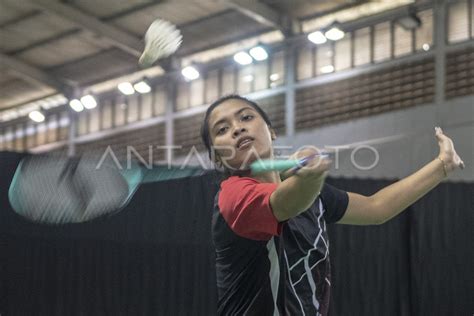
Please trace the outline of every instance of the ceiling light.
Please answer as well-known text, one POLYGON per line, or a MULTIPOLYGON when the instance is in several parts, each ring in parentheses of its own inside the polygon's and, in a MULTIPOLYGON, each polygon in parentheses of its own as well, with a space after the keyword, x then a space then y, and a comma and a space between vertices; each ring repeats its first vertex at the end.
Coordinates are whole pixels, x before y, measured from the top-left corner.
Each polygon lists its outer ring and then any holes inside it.
POLYGON ((413 30, 421 26, 421 22, 420 18, 415 14, 417 13, 412 13, 408 15, 400 18, 396 21, 399 25, 400 25, 406 30, 413 30))
POLYGON ((243 82, 252 82, 254 80, 254 76, 252 75, 246 75, 242 77, 243 82))
POLYGON ((143 80, 137 83, 133 86, 136 91, 142 94, 145 94, 150 92, 151 91, 151 87, 150 86, 146 81, 143 80))
POLYGON ((78 99, 74 99, 70 101, 69 104, 72 109, 77 112, 80 112, 84 110, 84 107, 82 103, 78 99))
POLYGON ((345 32, 340 28, 338 23, 336 23, 334 24, 329 29, 329 30, 324 33, 325 37, 330 40, 335 41, 339 40, 343 38, 345 34, 345 32))
POLYGON ((422 48, 424 51, 428 51, 430 49, 430 45, 426 43, 425 42, 422 46, 422 48))
POLYGON ((322 44, 326 42, 327 40, 327 39, 321 31, 316 31, 311 33, 307 35, 307 37, 309 41, 313 42, 315 44, 322 44))
POLYGON ((270 75, 270 80, 272 81, 276 81, 280 79, 280 75, 278 73, 274 73, 270 75))
POLYGON ((29 113, 29 118, 34 121, 40 123, 38 122, 43 122, 45 120, 45 116, 39 111, 36 111, 36 110, 29 113))
POLYGON ((131 95, 135 93, 135 89, 134 88, 130 82, 123 82, 118 85, 118 89, 125 95, 131 95))
POLYGON ((186 66, 188 67, 183 68, 181 72, 184 77, 187 81, 191 81, 199 78, 200 75, 199 72, 195 67, 191 66, 186 66))
POLYGON ((261 46, 257 46, 249 50, 250 55, 255 59, 255 60, 260 61, 266 60, 268 58, 268 54, 266 50, 261 46))
POLYGON ((83 96, 80 100, 83 105, 86 109, 92 109, 96 107, 97 106, 97 102, 93 96, 91 95, 85 95, 87 96, 83 96))
POLYGON ((235 61, 241 65, 247 65, 251 64, 253 60, 251 56, 248 53, 244 52, 239 52, 234 55, 234 61, 235 61))
POLYGON ((332 65, 327 65, 320 68, 321 73, 325 74, 334 72, 334 66, 332 65))

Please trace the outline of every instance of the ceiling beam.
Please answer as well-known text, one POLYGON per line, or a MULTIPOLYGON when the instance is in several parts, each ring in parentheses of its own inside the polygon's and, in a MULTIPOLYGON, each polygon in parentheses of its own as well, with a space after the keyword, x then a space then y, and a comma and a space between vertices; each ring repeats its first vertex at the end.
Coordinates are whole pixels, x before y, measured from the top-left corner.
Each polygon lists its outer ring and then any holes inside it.
POLYGON ((36 67, 19 60, 18 59, 2 53, 0 53, 0 65, 7 67, 14 71, 19 73, 36 81, 54 88, 60 92, 65 93, 71 89, 72 87, 68 84, 62 81, 42 70, 36 67))
POLYGON ((26 0, 32 5, 50 14, 64 18, 74 23, 82 28, 93 32, 105 38, 115 46, 136 57, 140 56, 143 49, 143 44, 138 38, 101 21, 97 18, 90 16, 77 9, 70 6, 54 0, 26 0))
POLYGON ((257 0, 229 0, 225 2, 232 8, 238 11, 263 25, 278 29, 286 36, 292 35, 298 33, 299 33, 299 23, 295 20, 286 15, 281 14, 281 13, 267 5, 257 0))
POLYGON ((15 24, 20 23, 28 19, 33 18, 40 15, 42 13, 41 12, 37 10, 34 10, 18 16, 17 16, 0 24, 0 28, 4 28, 9 27, 15 24))

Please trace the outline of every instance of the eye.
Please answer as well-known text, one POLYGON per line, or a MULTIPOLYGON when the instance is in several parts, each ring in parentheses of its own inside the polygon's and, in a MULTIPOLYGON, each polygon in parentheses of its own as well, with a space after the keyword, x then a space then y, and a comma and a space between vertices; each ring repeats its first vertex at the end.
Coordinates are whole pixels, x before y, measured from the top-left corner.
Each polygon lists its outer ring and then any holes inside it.
POLYGON ((253 115, 247 114, 248 115, 243 115, 242 118, 243 121, 247 121, 252 119, 253 117, 253 115))
POLYGON ((216 134, 218 135, 222 135, 226 131, 227 127, 222 127, 218 129, 216 134))

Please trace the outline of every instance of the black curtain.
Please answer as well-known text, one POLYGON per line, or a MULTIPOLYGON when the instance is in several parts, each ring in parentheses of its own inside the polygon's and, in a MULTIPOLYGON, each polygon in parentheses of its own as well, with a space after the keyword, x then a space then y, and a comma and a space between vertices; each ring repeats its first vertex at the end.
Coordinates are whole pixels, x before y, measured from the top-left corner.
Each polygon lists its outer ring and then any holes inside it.
MULTIPOLYGON (((31 223, 15 214, 9 206, 7 193, 15 168, 24 154, 0 153, 0 312, 1 316, 24 315, 62 315, 214 315, 216 299, 214 259, 210 231, 210 218, 214 195, 217 189, 215 174, 142 185, 130 203, 122 212, 86 223, 54 226, 31 223)), ((473 265, 473 183, 447 183, 439 186, 397 218, 381 226, 367 227, 332 225, 330 232, 333 289, 330 315, 471 315, 474 310, 473 265)), ((328 179, 330 183, 340 188, 370 195, 392 181, 341 179, 328 179)))

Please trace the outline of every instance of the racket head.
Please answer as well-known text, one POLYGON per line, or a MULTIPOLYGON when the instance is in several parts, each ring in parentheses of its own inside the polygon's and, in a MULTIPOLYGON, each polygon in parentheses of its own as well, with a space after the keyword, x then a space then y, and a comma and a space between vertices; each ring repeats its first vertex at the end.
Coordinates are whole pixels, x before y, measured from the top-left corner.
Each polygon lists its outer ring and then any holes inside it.
POLYGON ((50 224, 80 223, 92 220, 102 216, 115 214, 125 208, 131 200, 141 184, 203 175, 207 172, 203 168, 178 167, 154 165, 150 168, 133 161, 125 163, 112 159, 101 159, 97 154, 90 154, 77 158, 70 158, 62 156, 42 155, 33 155, 23 158, 16 170, 8 192, 10 204, 15 212, 24 218, 37 223, 50 224))
POLYGON ((21 161, 16 171, 8 192, 10 204, 15 212, 25 218, 35 222, 52 224, 73 223, 85 222, 106 214, 111 214, 123 208, 132 197, 138 186, 143 175, 140 168, 132 169, 126 179, 117 167, 107 163, 97 168, 95 161, 86 159, 61 157, 61 158, 44 155, 27 156, 21 161))

